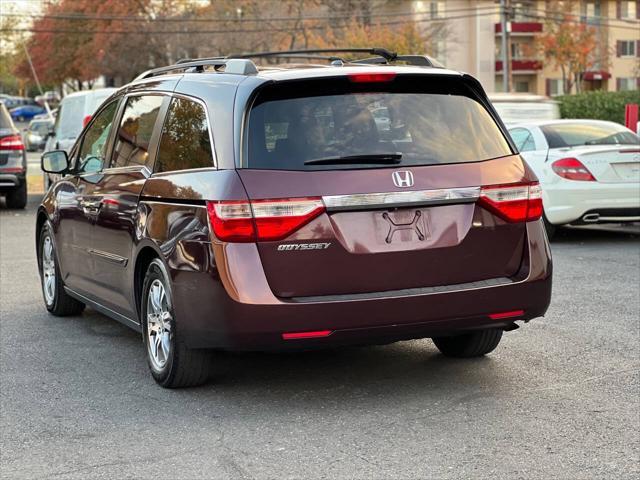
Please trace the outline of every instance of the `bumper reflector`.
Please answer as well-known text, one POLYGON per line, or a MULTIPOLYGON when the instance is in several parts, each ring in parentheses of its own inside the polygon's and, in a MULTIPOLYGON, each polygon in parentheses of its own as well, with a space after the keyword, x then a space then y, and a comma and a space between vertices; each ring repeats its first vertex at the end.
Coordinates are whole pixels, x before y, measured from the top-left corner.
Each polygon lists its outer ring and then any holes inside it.
POLYGON ((497 313, 489 314, 489 318, 496 320, 502 319, 522 316, 524 314, 524 310, 516 310, 512 311, 502 312, 497 313))
POLYGON ((307 339, 312 338, 320 338, 329 336, 334 331, 330 330, 322 330, 318 331, 297 332, 289 333, 283 333, 281 337, 285 340, 307 339))

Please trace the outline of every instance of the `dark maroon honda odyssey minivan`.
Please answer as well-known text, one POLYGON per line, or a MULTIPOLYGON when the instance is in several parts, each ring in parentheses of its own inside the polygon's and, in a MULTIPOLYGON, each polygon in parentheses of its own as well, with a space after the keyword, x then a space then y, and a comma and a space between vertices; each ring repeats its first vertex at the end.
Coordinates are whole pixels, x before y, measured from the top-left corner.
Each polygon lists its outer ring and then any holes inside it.
POLYGON ((45 307, 55 315, 78 314, 87 305, 141 332, 152 376, 165 388, 194 385, 208 380, 215 350, 303 349, 352 344, 374 344, 429 337, 445 356, 476 357, 494 350, 505 332, 546 312, 551 295, 551 257, 541 217, 542 203, 538 180, 521 159, 479 83, 468 75, 440 68, 426 57, 400 57, 375 48, 371 59, 344 61, 330 56, 331 64, 285 63, 259 68, 248 58, 218 58, 186 61, 147 72, 109 98, 95 114, 69 153, 54 151, 42 155, 43 170, 64 175, 47 193, 37 213, 37 248, 45 307))

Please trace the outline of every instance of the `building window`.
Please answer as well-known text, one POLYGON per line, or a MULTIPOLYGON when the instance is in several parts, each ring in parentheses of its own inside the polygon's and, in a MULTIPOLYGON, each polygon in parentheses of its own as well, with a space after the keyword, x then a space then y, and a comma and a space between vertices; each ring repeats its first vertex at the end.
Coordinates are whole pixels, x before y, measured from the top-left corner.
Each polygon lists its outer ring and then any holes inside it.
POLYGON ((433 54, 434 58, 435 58, 441 62, 444 62, 446 59, 446 44, 445 40, 436 40, 433 44, 433 54))
POLYGON ((637 19, 637 5, 636 0, 628 0, 626 1, 624 0, 619 2, 619 7, 618 18, 627 19, 637 19))
POLYGON ((618 57, 636 57, 636 40, 624 40, 622 41, 618 41, 617 46, 617 51, 618 57))
POLYGON ((625 78, 617 78, 617 91, 625 91, 638 90, 638 79, 634 77, 629 77, 625 78))
POLYGON ((550 96, 554 96, 563 95, 565 92, 563 79, 547 79, 547 94, 550 96))
POLYGON ((525 93, 529 92, 529 82, 527 81, 515 81, 514 84, 515 92, 521 93, 525 93))
POLYGON ((432 19, 443 18, 444 16, 445 10, 445 6, 446 2, 444 1, 431 1, 430 4, 430 16, 432 19))

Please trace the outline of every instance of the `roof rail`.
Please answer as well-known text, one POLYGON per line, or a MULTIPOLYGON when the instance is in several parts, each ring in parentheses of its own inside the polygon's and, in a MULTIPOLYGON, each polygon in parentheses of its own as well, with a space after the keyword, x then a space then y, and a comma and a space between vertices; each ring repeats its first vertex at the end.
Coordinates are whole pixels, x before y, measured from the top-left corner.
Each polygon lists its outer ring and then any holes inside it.
POLYGON ((164 74, 175 71, 183 71, 190 70, 196 72, 200 72, 204 71, 204 67, 209 66, 216 68, 224 66, 226 73, 245 75, 257 74, 258 70, 256 66, 251 60, 238 58, 234 59, 221 57, 213 57, 194 60, 190 59, 183 59, 172 65, 151 69, 144 72, 134 79, 135 81, 153 77, 157 75, 164 74))
MULTIPOLYGON (((394 61, 397 56, 397 54, 386 49, 374 47, 376 48, 339 48, 317 49, 307 49, 297 50, 277 51, 257 52, 233 54, 225 58, 249 58, 272 57, 291 55, 306 54, 337 53, 366 53, 384 58, 387 62, 394 61)), ((338 57, 331 57, 331 60, 342 59, 338 57)))

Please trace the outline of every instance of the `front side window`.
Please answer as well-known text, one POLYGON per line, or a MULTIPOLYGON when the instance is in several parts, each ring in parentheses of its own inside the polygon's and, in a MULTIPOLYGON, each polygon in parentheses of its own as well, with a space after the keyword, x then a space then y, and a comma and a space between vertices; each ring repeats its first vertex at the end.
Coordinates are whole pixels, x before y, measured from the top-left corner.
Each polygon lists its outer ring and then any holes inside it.
POLYGON ((203 106, 197 102, 177 97, 172 99, 162 131, 156 163, 156 171, 160 172, 210 167, 214 165, 208 123, 206 113, 203 106))
POLYGON ((107 149, 107 143, 118 105, 118 101, 113 101, 100 112, 94 119, 83 137, 79 154, 77 166, 78 173, 93 173, 102 170, 105 164, 107 149))
POLYGON ((265 87, 250 112, 248 127, 248 168, 294 170, 340 169, 378 167, 385 162, 400 166, 412 166, 480 161, 510 155, 510 147, 489 112, 466 91, 464 85, 454 80, 425 82, 424 79, 399 77, 387 84, 373 84, 353 85, 347 79, 300 82, 297 87, 292 85, 265 87))
POLYGON ((137 96, 128 98, 126 105, 117 133, 111 167, 141 166, 145 165, 151 168, 152 160, 149 155, 151 139, 158 116, 164 97, 157 95, 150 95, 146 96, 137 96))
POLYGON ((637 136, 622 126, 614 123, 572 123, 568 122, 543 126, 541 129, 546 138, 550 148, 562 148, 586 145, 637 145, 639 140, 637 136))

